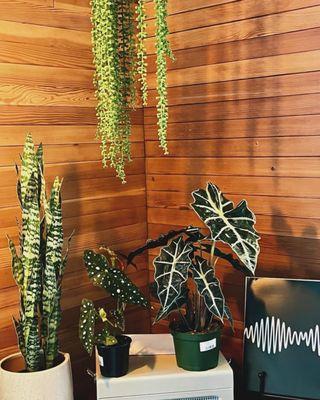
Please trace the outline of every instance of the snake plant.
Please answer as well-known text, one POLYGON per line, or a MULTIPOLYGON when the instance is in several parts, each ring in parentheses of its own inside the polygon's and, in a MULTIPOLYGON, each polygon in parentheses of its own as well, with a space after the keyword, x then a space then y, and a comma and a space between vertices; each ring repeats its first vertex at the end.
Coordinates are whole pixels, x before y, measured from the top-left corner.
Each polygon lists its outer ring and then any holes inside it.
POLYGON ((91 250, 85 250, 84 255, 84 260, 88 275, 93 284, 106 290, 112 297, 116 299, 116 308, 106 312, 104 308, 96 310, 93 301, 83 298, 80 311, 79 334, 80 339, 86 351, 91 355, 93 348, 95 344, 113 345, 117 343, 116 336, 122 333, 125 329, 125 321, 124 314, 127 304, 138 305, 145 307, 149 307, 149 302, 132 281, 126 275, 123 271, 124 265, 119 256, 109 248, 103 248, 105 254, 101 253, 97 253, 91 250), (102 325, 100 331, 98 324, 99 320, 102 325))
POLYGON ((43 148, 41 143, 36 151, 31 135, 28 134, 21 159, 21 168, 16 167, 18 176, 17 191, 22 214, 22 220, 20 230, 20 243, 18 251, 12 239, 8 238, 12 259, 12 269, 14 278, 19 289, 20 299, 20 314, 18 319, 13 318, 18 340, 18 344, 25 361, 26 371, 32 372, 53 367, 57 361, 59 348, 57 332, 61 319, 61 312, 60 303, 62 278, 66 266, 68 250, 63 256, 63 236, 61 202, 61 189, 62 181, 57 177, 54 181, 49 198, 47 198, 44 175, 43 148))
POLYGON ((190 226, 176 231, 171 231, 154 240, 149 240, 145 245, 128 255, 128 262, 132 263, 134 258, 145 250, 162 246, 159 255, 154 259, 155 281, 151 286, 152 293, 160 303, 160 309, 156 317, 155 322, 165 318, 174 311, 178 311, 179 321, 174 321, 173 328, 178 330, 200 332, 211 329, 214 324, 222 323, 226 318, 233 327, 232 315, 224 297, 220 283, 216 273, 216 267, 219 259, 227 262, 236 269, 250 275, 254 274, 260 249, 258 242, 260 238, 254 227, 256 221, 254 213, 249 209, 245 200, 242 201, 236 206, 224 196, 217 186, 209 182, 206 188, 192 191, 194 202, 190 205, 208 229, 202 233, 202 228, 190 226), (237 257, 234 258, 232 253, 226 253, 224 248, 218 248, 219 242, 230 248, 237 257))

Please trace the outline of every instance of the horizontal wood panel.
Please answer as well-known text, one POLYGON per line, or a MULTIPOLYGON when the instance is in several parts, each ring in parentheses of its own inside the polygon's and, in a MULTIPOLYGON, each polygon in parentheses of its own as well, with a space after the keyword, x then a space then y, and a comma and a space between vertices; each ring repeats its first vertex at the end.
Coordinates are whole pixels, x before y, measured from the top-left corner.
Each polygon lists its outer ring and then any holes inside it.
POLYGON ((1 106, 0 125, 33 125, 74 125, 78 123, 81 125, 95 125, 96 123, 95 109, 88 107, 72 107, 46 106, 1 106))
MULTIPOLYGON (((187 68, 203 65, 208 65, 227 62, 265 57, 277 55, 316 50, 320 48, 320 44, 318 39, 320 32, 320 28, 315 28, 311 29, 263 37, 260 37, 238 41, 216 44, 210 44, 204 47, 199 47, 188 49, 175 50, 175 61, 168 60, 168 70, 187 68)), ((149 55, 148 60, 148 71, 151 73, 156 71, 156 55, 149 55)))
MULTIPOLYGON (((189 104, 196 103, 201 103, 258 98, 273 97, 313 93, 320 93, 320 72, 297 74, 279 76, 263 78, 254 78, 247 80, 237 80, 222 82, 205 84, 189 85, 177 87, 172 87, 168 89, 168 101, 169 105, 189 104)), ((151 90, 149 94, 148 106, 154 106, 157 104, 157 91, 151 90)))
MULTIPOLYGON (((253 157, 249 160, 245 157, 240 158, 204 157, 188 157, 170 158, 170 169, 168 169, 168 161, 166 157, 158 158, 154 158, 148 157, 146 165, 147 170, 147 174, 166 174, 171 175, 182 174, 207 175, 209 180, 211 175, 257 176, 286 177, 320 177, 320 161, 318 157, 294 157, 290 158, 284 157, 279 157, 280 151, 277 157, 269 157, 257 158, 253 157)), ((213 150, 212 154, 216 153, 213 150)), ((220 147, 218 143, 219 151, 220 147)))
MULTIPOLYGON (((44 66, 26 65, 7 63, 0 63, 0 71, 2 78, 1 84, 29 85, 28 86, 34 85, 38 87, 42 85, 52 89, 53 91, 59 89, 60 87, 64 88, 89 89, 93 90, 93 72, 86 69, 81 69, 59 68, 44 66)), ((73 105, 71 101, 69 105, 73 105)))
POLYGON ((79 48, 70 46, 66 48, 62 47, 45 46, 40 44, 26 43, 22 45, 18 41, 17 43, 10 41, 0 41, 0 63, 6 63, 36 65, 55 67, 71 68, 73 69, 78 68, 93 69, 91 49, 87 45, 87 48, 83 48, 79 52, 79 48))
MULTIPOLYGON (((33 139, 36 144, 43 143, 44 145, 59 144, 67 144, 90 143, 98 142, 95 138, 96 134, 96 126, 80 126, 82 125, 56 126, 52 127, 43 125, 38 126, 32 125, 20 125, 15 126, 11 125, 0 125, 0 146, 21 146, 25 139, 27 132, 31 132, 33 139), (54 129, 54 135, 52 133, 54 129)), ((132 142, 143 141, 143 125, 132 125, 132 142)))
MULTIPOLYGON (((54 106, 67 106, 71 105, 85 107, 95 107, 96 102, 93 90, 87 89, 81 89, 63 88, 55 89, 54 87, 40 86, 31 86, 19 84, 0 84, 0 105, 39 106, 47 105, 54 106)), ((0 71, 1 73, 1 66, 0 71)))
POLYGON ((6 21, 0 20, 0 40, 2 41, 19 43, 24 45, 27 44, 35 44, 41 46, 54 47, 52 48, 58 47, 66 49, 73 48, 77 48, 80 53, 83 49, 87 51, 90 49, 90 45, 91 37, 89 32, 83 32, 79 31, 75 32, 71 30, 60 28, 56 28, 31 24, 27 24, 16 22, 6 21))
MULTIPOLYGON (((227 0, 223 1, 219 0, 215 2, 211 0, 191 1, 189 0, 187 4, 182 0, 175 0, 169 3, 168 8, 169 15, 168 19, 169 31, 172 32, 184 31, 197 28, 204 26, 208 26, 224 24, 229 22, 245 20, 251 18, 272 14, 278 14, 284 12, 319 5, 319 0, 296 0, 292 1, 284 0, 280 2, 276 0, 264 0, 263 3, 258 3, 254 0, 247 0, 235 1, 227 0)), ((154 16, 154 10, 150 4, 146 8, 149 18, 154 16)), ((155 24, 150 24, 148 32, 152 36, 155 31, 155 24)))
MULTIPOLYGON (((303 197, 320 198, 320 183, 318 178, 309 178, 255 177, 230 176, 211 176, 210 180, 216 184, 224 193, 228 193, 246 195, 261 195, 299 197, 303 197)), ((207 176, 185 175, 171 175, 170 179, 165 175, 147 175, 147 187, 148 191, 152 190, 163 191, 191 192, 198 187, 205 187, 208 180, 207 176)))
MULTIPOLYGON (((173 33, 169 35, 170 43, 173 50, 204 46, 214 43, 219 43, 243 40, 256 37, 266 36, 314 28, 319 26, 319 20, 320 6, 312 7, 270 15, 227 23, 219 25, 210 25, 202 28, 190 29, 184 31, 173 33)), ((146 40, 147 53, 155 53, 155 47, 153 37, 146 40)))
MULTIPOLYGON (((308 52, 288 54, 237 61, 187 68, 182 74, 180 70, 174 70, 168 71, 168 75, 167 79, 169 87, 214 82, 231 81, 235 80, 277 75, 291 74, 304 72, 317 71, 320 69, 320 51, 317 50, 308 52)), ((151 90, 156 88, 156 77, 153 73, 148 75, 148 84, 151 90)))
POLYGON ((81 13, 55 8, 49 5, 41 4, 19 0, 1 0, 1 18, 2 20, 19 22, 45 26, 50 26, 79 31, 89 31, 91 26, 89 18, 81 13))
MULTIPOLYGON (((189 0, 187 3, 183 0, 171 0, 168 4, 168 12, 170 15, 187 11, 200 9, 201 8, 205 8, 209 6, 222 4, 229 3, 235 1, 240 1, 238 0, 189 0)), ((154 10, 154 6, 150 0, 146 0, 146 11, 149 19, 151 18, 154 10)))
MULTIPOLYGON (((66 200, 75 198, 90 197, 96 197, 110 195, 122 195, 133 190, 144 189, 145 185, 145 178, 143 173, 139 175, 128 175, 127 185, 123 185, 119 179, 114 176, 110 177, 86 179, 82 179, 72 180, 69 184, 65 183, 62 189, 63 200, 66 200)), ((18 205, 17 200, 15 186, 12 185, 5 188, 0 193, 0 204, 6 207, 18 205)))
MULTIPOLYGON (((214 121, 202 121, 188 122, 170 123, 168 126, 168 135, 169 139, 179 140, 202 139, 227 138, 246 137, 250 138, 255 137, 266 137, 297 136, 319 135, 318 125, 320 122, 320 115, 307 115, 305 116, 263 117, 244 119, 237 119, 231 120, 225 119, 214 121)), ((157 140, 157 124, 145 126, 145 134, 147 140, 157 140)))
MULTIPOLYGON (((293 216, 301 218, 313 218, 318 219, 319 215, 318 208, 319 200, 301 197, 297 198, 286 197, 266 196, 250 195, 246 194, 245 197, 249 205, 251 210, 258 214, 281 216, 293 216)), ((174 192, 148 191, 148 204, 149 208, 163 208, 168 209, 186 210, 190 209, 190 205, 193 201, 192 197, 190 193, 174 192)), ((245 196, 232 194, 231 198, 227 193, 225 194, 233 200, 237 205, 245 196)))
POLYGON ((89 12, 90 4, 90 0, 55 0, 54 3, 54 7, 57 8, 75 10, 82 13, 87 13, 89 12))
MULTIPOLYGON (((320 94, 308 94, 297 96, 286 96, 274 98, 253 99, 236 101, 186 105, 169 107, 169 119, 170 123, 177 122, 188 122, 210 120, 222 120, 244 118, 253 118, 270 117, 315 114, 319 114, 319 109, 317 105, 320 99, 320 94)), ((156 124, 156 109, 151 108, 147 108, 144 113, 145 117, 145 124, 156 124)), ((253 125, 250 129, 254 129, 253 125)))
MULTIPOLYGON (((94 108, 70 105, 70 107, 48 106, 1 106, 0 125, 51 125, 76 125, 77 123, 80 125, 96 125, 96 114, 94 108)), ((142 114, 138 112, 133 112, 131 119, 133 124, 142 124, 142 114)))
MULTIPOLYGON (((177 141, 169 141, 168 145, 170 157, 212 157, 218 158, 223 157, 290 157, 297 157, 301 156, 315 157, 320 155, 320 136, 304 137, 295 136, 297 137, 265 138, 247 138, 227 139, 199 140, 195 142, 193 140, 177 141)), ((146 149, 146 153, 148 157, 157 157, 162 154, 156 142, 148 142, 146 149)), ((314 169, 319 173, 319 168, 314 169)), ((319 167, 319 164, 314 165, 319 167)))

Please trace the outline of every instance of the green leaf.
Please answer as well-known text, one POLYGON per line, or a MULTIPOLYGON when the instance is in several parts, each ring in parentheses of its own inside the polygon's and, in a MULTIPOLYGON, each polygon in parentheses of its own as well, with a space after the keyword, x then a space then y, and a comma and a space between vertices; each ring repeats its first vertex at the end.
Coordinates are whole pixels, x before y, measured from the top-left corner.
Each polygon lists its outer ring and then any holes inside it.
POLYGON ((157 285, 157 295, 161 304, 161 308, 155 320, 156 322, 165 317, 170 312, 177 307, 178 302, 179 304, 183 285, 188 280, 188 271, 191 265, 191 260, 190 256, 193 250, 192 246, 188 243, 185 243, 181 235, 177 239, 172 240, 170 244, 162 248, 158 257, 154 259, 155 275, 155 281, 157 285))
POLYGON ((14 278, 19 288, 22 288, 23 284, 24 271, 23 270, 23 265, 20 258, 17 253, 15 246, 13 242, 10 238, 6 237, 8 238, 9 248, 11 253, 12 263, 12 270, 14 278))
POLYGON ((34 318, 27 318, 24 322, 24 331, 27 331, 28 333, 24 335, 25 339, 26 357, 25 359, 26 363, 27 371, 32 372, 39 371, 41 366, 41 350, 39 333, 38 328, 38 320, 35 316, 34 318))
POLYGON ((232 329, 233 332, 234 330, 234 323, 231 311, 228 305, 225 302, 224 316, 229 322, 232 329))
MULTIPOLYGON (((161 319, 163 319, 167 317, 170 313, 179 309, 183 307, 188 302, 188 298, 189 290, 186 284, 183 284, 181 288, 181 292, 177 299, 172 304, 172 306, 167 309, 165 313, 159 312, 154 322, 155 323, 161 319)), ((152 282, 149 286, 150 292, 153 297, 159 301, 160 301, 157 292, 157 284, 156 282, 152 282)))
MULTIPOLYGON (((13 320, 16 333, 18 341, 19 348, 23 357, 25 358, 26 356, 25 340, 24 338, 23 325, 20 320, 18 322, 13 316, 13 320)), ((21 319, 21 316, 20 317, 21 319)))
POLYGON ((124 312, 121 310, 112 310, 111 309, 110 314, 112 317, 112 325, 116 328, 120 329, 123 332, 125 329, 125 323, 124 312))
POLYGON ((191 270, 193 274, 198 290, 200 294, 204 299, 205 304, 207 308, 211 313, 222 321, 224 316, 225 310, 225 300, 221 289, 219 280, 216 278, 214 268, 208 265, 208 261, 201 257, 197 256, 195 258, 195 264, 191 265, 191 270))
POLYGON ((21 201, 23 205, 24 199, 26 195, 29 188, 29 182, 32 176, 37 172, 38 166, 37 159, 35 153, 35 149, 31 134, 29 133, 26 138, 23 153, 21 159, 21 166, 20 183, 21 201))
POLYGON ((229 245, 245 266, 253 274, 257 264, 257 258, 260 251, 258 240, 261 239, 253 227, 256 221, 255 216, 251 210, 247 207, 247 203, 244 199, 234 208, 233 202, 225 198, 217 186, 213 185, 212 183, 208 183, 206 189, 198 189, 192 192, 194 201, 191 205, 194 210, 211 231, 211 238, 215 241, 221 241, 229 245))
POLYGON ((149 302, 134 283, 118 268, 113 268, 108 265, 106 257, 102 254, 96 253, 91 250, 85 250, 84 255, 84 261, 90 278, 94 285, 102 287, 114 297, 119 299, 124 303, 140 305, 144 307, 149 307, 149 302))
POLYGON ((98 316, 92 301, 87 299, 83 299, 81 305, 80 311, 79 334, 79 338, 87 352, 91 355, 93 348, 95 344, 95 338, 94 329, 96 320, 98 316))
POLYGON ((101 332, 97 333, 95 337, 95 343, 99 344, 97 343, 103 344, 109 346, 115 345, 118 342, 115 336, 114 336, 110 333, 108 324, 106 322, 103 327, 101 332))

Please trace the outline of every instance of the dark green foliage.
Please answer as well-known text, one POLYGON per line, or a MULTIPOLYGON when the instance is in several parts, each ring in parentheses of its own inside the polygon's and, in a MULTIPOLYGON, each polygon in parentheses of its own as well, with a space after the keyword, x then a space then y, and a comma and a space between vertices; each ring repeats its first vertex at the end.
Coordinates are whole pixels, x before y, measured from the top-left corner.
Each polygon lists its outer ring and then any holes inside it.
POLYGON ((79 331, 79 337, 87 352, 91 354, 94 345, 100 343, 107 345, 112 345, 117 343, 116 336, 125 330, 125 324, 124 313, 127 304, 140 305, 144 307, 150 307, 149 302, 134 283, 128 278, 124 272, 120 269, 123 264, 115 253, 110 248, 102 248, 107 254, 97 253, 91 250, 85 250, 84 255, 84 260, 88 275, 93 284, 102 288, 112 296, 116 301, 117 305, 116 309, 108 310, 101 308, 97 312, 92 301, 85 299, 83 300, 80 312, 79 331), (99 319, 102 324, 102 328, 98 332, 96 324, 99 319))
POLYGON ((156 322, 168 315, 172 310, 177 308, 177 304, 180 300, 183 286, 188 278, 188 271, 191 265, 191 260, 190 255, 193 250, 191 245, 184 242, 182 236, 179 236, 168 245, 162 248, 158 257, 154 259, 155 273, 155 281, 157 285, 157 296, 161 304, 161 308, 156 318, 156 322))
POLYGON ((149 304, 147 300, 137 287, 119 268, 113 268, 112 266, 108 265, 106 257, 102 254, 96 253, 91 250, 85 250, 84 255, 84 261, 90 278, 94 285, 100 286, 113 296, 119 299, 123 303, 139 305, 147 308, 149 304))
POLYGON ((20 319, 14 321, 21 353, 25 357, 26 369, 30 372, 52 367, 58 355, 58 341, 57 332, 61 317, 60 303, 61 291, 61 284, 66 258, 62 256, 63 236, 60 192, 62 183, 57 177, 54 183, 49 201, 47 201, 45 183, 43 172, 43 149, 41 145, 35 150, 31 135, 28 134, 21 160, 21 170, 18 177, 17 190, 22 213, 22 220, 20 236, 20 250, 19 255, 12 240, 8 238, 12 259, 12 271, 20 292, 20 319))
POLYGON ((93 303, 91 300, 83 299, 82 302, 80 311, 79 332, 79 336, 82 344, 87 352, 91 355, 94 345, 94 329, 95 325, 98 315, 96 311, 93 303))
POLYGON ((154 275, 155 281, 151 286, 151 294, 159 300, 161 307, 155 322, 175 311, 179 313, 180 319, 172 321, 172 328, 187 331, 204 331, 212 328, 214 323, 223 323, 224 319, 228 320, 233 330, 233 321, 231 313, 223 295, 219 280, 216 275, 216 265, 219 259, 226 261, 235 269, 250 275, 255 272, 259 250, 259 237, 254 228, 255 216, 248 208, 246 202, 242 201, 235 209, 232 202, 226 199, 218 188, 209 182, 206 189, 198 189, 192 193, 195 202, 190 204, 210 230, 210 235, 201 233, 201 228, 190 226, 178 231, 173 231, 160 235, 156 240, 149 240, 145 245, 129 254, 128 262, 133 263, 134 258, 146 250, 162 246, 160 253, 154 260, 155 273, 154 275), (217 247, 217 242, 222 242, 230 246, 238 258, 234 258, 232 254, 228 254, 217 247))
POLYGON ((215 185, 208 183, 206 189, 199 189, 191 193, 195 201, 191 205, 195 211, 202 220, 209 228, 211 232, 211 237, 213 241, 220 241, 228 244, 239 258, 245 267, 253 274, 256 267, 259 250, 259 243, 258 245, 259 236, 255 230, 254 225, 256 221, 253 212, 247 207, 247 203, 244 199, 235 208, 232 201, 225 198, 219 189, 215 185))

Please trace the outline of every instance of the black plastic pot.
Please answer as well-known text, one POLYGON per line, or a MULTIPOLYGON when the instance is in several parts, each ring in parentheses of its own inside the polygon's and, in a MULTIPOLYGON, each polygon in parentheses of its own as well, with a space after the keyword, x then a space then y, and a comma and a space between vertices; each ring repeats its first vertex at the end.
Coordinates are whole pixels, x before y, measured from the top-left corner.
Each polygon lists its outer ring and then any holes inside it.
POLYGON ((120 377, 127 374, 129 365, 129 350, 132 339, 130 337, 123 335, 117 337, 118 343, 111 346, 107 346, 103 344, 98 344, 97 347, 99 358, 100 370, 102 375, 106 377, 120 377))
POLYGON ((173 337, 177 363, 178 366, 186 370, 195 371, 203 371, 214 368, 218 365, 221 331, 220 327, 217 328, 209 332, 202 333, 186 332, 177 332, 171 331, 173 337))

